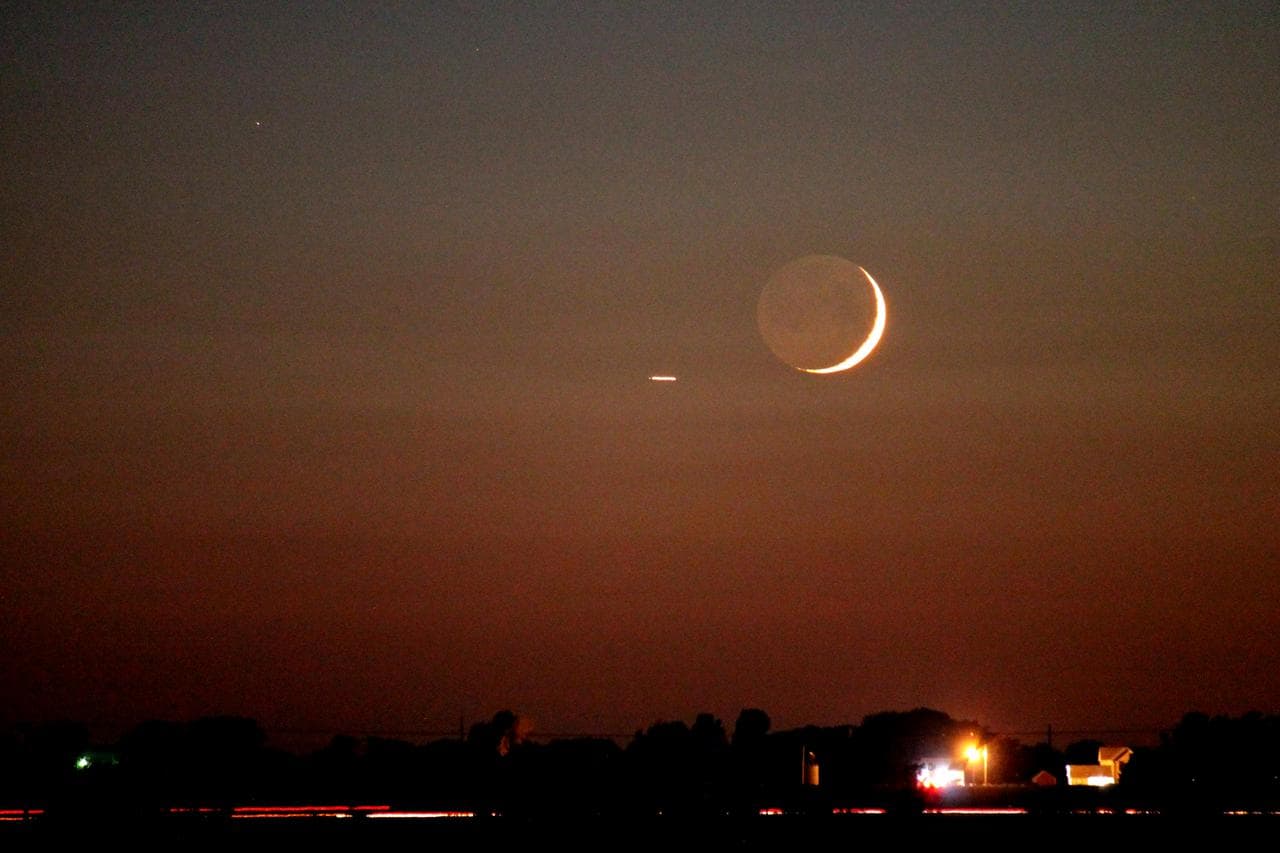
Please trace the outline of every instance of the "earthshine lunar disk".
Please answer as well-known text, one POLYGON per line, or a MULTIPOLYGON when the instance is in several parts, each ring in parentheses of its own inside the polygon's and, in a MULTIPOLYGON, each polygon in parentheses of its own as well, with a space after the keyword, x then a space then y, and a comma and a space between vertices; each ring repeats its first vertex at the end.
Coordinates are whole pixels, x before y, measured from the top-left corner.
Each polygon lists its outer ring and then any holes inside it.
POLYGON ((789 263, 774 273, 763 288, 757 308, 758 325, 766 344, 782 361, 806 373, 831 374, 848 370, 867 358, 878 344, 885 330, 886 310, 884 297, 876 281, 865 269, 839 257, 827 255, 811 255, 789 263))

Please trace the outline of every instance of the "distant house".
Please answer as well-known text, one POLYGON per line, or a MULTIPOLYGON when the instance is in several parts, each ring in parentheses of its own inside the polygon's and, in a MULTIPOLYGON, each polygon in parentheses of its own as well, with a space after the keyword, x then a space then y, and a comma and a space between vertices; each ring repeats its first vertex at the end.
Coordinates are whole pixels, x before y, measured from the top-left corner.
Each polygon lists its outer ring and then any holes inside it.
POLYGON ((1099 748, 1098 764, 1080 765, 1066 764, 1067 781, 1068 785, 1102 787, 1114 784, 1119 781, 1122 767, 1132 756, 1132 750, 1124 746, 1104 746, 1099 748))
POLYGON ((1041 770, 1031 778, 1031 783, 1039 787, 1052 787, 1058 785, 1058 780, 1053 774, 1046 770, 1041 770))

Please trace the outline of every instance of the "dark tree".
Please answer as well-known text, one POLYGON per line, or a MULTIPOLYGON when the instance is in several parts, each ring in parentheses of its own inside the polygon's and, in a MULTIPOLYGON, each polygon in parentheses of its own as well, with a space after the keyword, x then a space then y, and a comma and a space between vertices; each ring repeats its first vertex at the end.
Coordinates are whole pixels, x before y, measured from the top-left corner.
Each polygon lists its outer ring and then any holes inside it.
POLYGON ((770 730, 771 722, 769 715, 764 711, 758 708, 746 708, 741 710, 735 724, 733 735, 732 744, 735 748, 748 748, 756 746, 762 742, 770 730))
POLYGON ((1099 759, 1099 748, 1105 744, 1098 740, 1087 739, 1073 742, 1068 745, 1064 752, 1065 764, 1084 765, 1097 764, 1099 759))

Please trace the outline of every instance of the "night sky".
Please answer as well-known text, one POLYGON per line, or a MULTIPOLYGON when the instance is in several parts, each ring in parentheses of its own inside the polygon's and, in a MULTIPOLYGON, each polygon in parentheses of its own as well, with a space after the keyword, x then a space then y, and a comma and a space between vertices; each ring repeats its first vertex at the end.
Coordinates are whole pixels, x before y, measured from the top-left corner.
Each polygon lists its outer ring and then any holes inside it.
POLYGON ((875 711, 931 706, 1002 732, 1169 727, 1186 711, 1280 713, 1280 21, 1275 3, 561 4, 31 3, 0 5, 0 723, 67 717, 113 732, 145 719, 243 713, 273 730, 446 731, 511 707, 544 732, 629 732, 658 720, 763 707, 776 727, 854 722, 875 711), (756 302, 773 271, 811 253, 844 257, 875 275, 889 307, 887 331, 871 357, 845 373, 817 377, 786 366, 761 339, 756 302))

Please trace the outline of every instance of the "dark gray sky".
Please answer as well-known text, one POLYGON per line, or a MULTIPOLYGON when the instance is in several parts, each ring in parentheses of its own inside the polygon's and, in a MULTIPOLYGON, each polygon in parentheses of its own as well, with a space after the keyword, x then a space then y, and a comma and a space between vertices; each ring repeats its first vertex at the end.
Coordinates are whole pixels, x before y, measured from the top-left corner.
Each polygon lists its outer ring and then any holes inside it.
POLYGON ((1000 729, 1164 727, 1187 710, 1280 712, 1280 274, 1280 18, 1273 4, 506 4, 3 4, 0 8, 0 512, 0 637, 5 715, 15 719, 69 716, 118 727, 148 718, 243 712, 277 728, 442 729, 513 707, 545 730, 629 731, 654 721, 763 706, 779 726, 856 721, 870 712, 928 705, 1000 729), (875 274, 888 302, 888 330, 872 357, 847 374, 807 376, 776 360, 755 328, 756 299, 774 269, 813 253, 843 256, 875 274))

